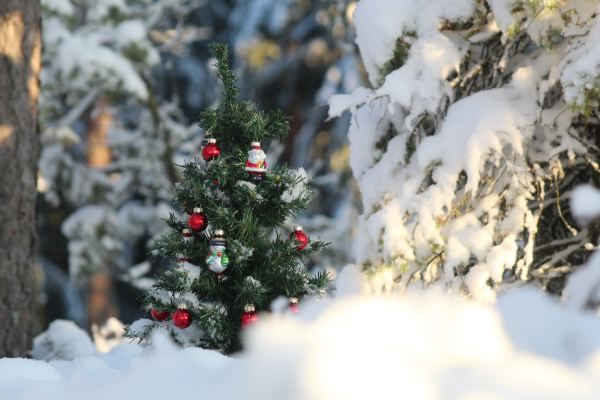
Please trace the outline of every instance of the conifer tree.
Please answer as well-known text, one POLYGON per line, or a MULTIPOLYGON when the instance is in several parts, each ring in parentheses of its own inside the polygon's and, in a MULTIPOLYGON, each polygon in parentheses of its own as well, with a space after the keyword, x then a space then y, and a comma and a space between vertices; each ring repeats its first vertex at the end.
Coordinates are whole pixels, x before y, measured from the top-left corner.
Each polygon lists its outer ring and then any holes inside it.
POLYGON ((154 329, 166 329, 178 343, 187 346, 199 346, 229 353, 240 349, 239 334, 241 326, 254 322, 261 311, 268 311, 274 299, 283 297, 289 300, 291 311, 297 310, 297 300, 305 295, 320 296, 325 294, 329 280, 328 274, 320 271, 311 276, 302 263, 303 258, 323 248, 327 244, 317 240, 310 241, 300 226, 291 231, 282 227, 287 220, 307 207, 311 198, 307 175, 302 169, 292 170, 282 166, 268 168, 261 146, 273 139, 283 139, 289 132, 289 120, 280 112, 259 112, 251 102, 239 100, 235 75, 229 66, 227 45, 219 44, 213 46, 218 74, 224 85, 222 103, 215 109, 204 110, 199 121, 206 133, 207 140, 202 149, 202 158, 186 163, 183 173, 184 179, 177 187, 174 201, 186 217, 182 218, 172 214, 167 222, 171 231, 156 242, 154 253, 172 261, 144 298, 143 306, 151 312, 154 320, 144 319, 137 321, 128 328, 128 336, 145 341, 154 329))
POLYGON ((599 1, 511 0, 450 0, 423 2, 416 0, 361 0, 353 14, 357 35, 356 41, 372 87, 356 89, 351 95, 334 96, 330 102, 330 118, 350 110, 350 163, 362 194, 363 213, 359 218, 355 243, 356 261, 371 278, 375 290, 402 290, 411 285, 434 286, 489 302, 506 287, 534 284, 553 294, 561 295, 567 275, 587 258, 596 241, 598 229, 592 226, 579 229, 572 217, 569 201, 573 188, 581 182, 598 182, 600 71, 600 24, 597 17, 600 5, 599 1))

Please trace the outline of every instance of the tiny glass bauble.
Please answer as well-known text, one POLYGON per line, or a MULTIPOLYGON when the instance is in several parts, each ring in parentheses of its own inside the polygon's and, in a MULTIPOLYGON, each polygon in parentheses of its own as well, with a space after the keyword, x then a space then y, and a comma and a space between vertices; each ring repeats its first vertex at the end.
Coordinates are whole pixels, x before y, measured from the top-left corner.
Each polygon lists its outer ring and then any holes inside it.
POLYGON ((224 237, 224 230, 216 230, 214 234, 209 243, 209 250, 205 261, 207 265, 210 270, 216 273, 222 273, 228 267, 229 263, 229 258, 227 253, 226 244, 226 240, 224 237))
POLYGON ((221 150, 217 144, 217 140, 213 138, 209 138, 206 145, 202 147, 201 152, 202 156, 205 161, 211 161, 215 159, 220 156, 221 152, 221 150))
POLYGON ((173 313, 172 319, 173 323, 177 328, 184 329, 190 326, 192 321, 192 316, 191 314, 187 309, 183 308, 179 308, 178 310, 173 313))
POLYGON ((290 236, 290 238, 296 242, 296 249, 299 250, 303 250, 307 247, 309 243, 309 239, 308 235, 304 232, 301 226, 296 226, 294 227, 294 231, 290 236))
POLYGON ((170 312, 168 311, 160 311, 153 308, 152 310, 151 308, 151 315, 155 320, 159 321, 163 321, 169 318, 170 316, 170 312))
POLYGON ((194 207, 192 213, 188 217, 188 226, 195 231, 202 232, 207 227, 208 221, 206 216, 203 212, 202 208, 198 207, 194 207))
POLYGON ((259 142, 251 142, 251 148, 248 152, 248 157, 245 166, 245 170, 249 175, 249 180, 253 183, 260 183, 263 179, 266 172, 267 166, 266 155, 264 151, 263 151, 259 142))
POLYGON ((254 305, 250 304, 247 304, 244 308, 244 312, 241 317, 241 325, 244 327, 254 323, 258 320, 258 315, 256 312, 254 305))

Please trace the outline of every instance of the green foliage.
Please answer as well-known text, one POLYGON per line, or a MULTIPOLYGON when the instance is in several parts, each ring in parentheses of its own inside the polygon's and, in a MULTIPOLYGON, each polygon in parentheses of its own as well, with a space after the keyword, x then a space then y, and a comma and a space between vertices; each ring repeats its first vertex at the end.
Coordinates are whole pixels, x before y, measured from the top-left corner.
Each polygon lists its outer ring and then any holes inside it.
POLYGON ((216 65, 219 77, 224 85, 223 100, 217 109, 212 110, 208 109, 201 113, 200 125, 206 130, 207 134, 218 138, 221 148, 225 154, 232 154, 243 162, 251 141, 268 142, 273 139, 287 137, 290 127, 289 121, 279 110, 271 112, 256 111, 253 103, 236 99, 239 91, 236 85, 237 78, 229 66, 228 49, 223 43, 211 46, 218 60, 216 65), (220 132, 226 132, 230 134, 219 135, 220 132))
POLYGON ((200 333, 186 342, 182 341, 178 330, 169 322, 153 322, 150 329, 146 326, 141 330, 128 329, 128 336, 146 340, 153 328, 166 324, 175 339, 187 345, 191 344, 230 353, 239 350, 240 319, 246 304, 253 304, 258 311, 268 311, 272 301, 281 296, 301 298, 306 295, 318 296, 325 295, 331 277, 326 273, 309 274, 302 261, 328 244, 313 239, 304 250, 298 250, 288 231, 279 229, 284 222, 306 208, 312 197, 305 177, 285 167, 270 167, 262 182, 258 184, 248 183, 248 174, 244 169, 251 141, 259 141, 264 145, 272 139, 283 138, 288 134, 289 120, 279 112, 266 113, 256 110, 252 102, 239 101, 235 75, 229 67, 228 50, 224 44, 213 45, 218 74, 223 84, 223 101, 217 108, 201 113, 201 123, 209 137, 215 138, 222 152, 220 157, 210 162, 199 160, 189 161, 183 168, 183 180, 176 189, 175 202, 188 213, 195 207, 201 206, 210 224, 206 232, 193 232, 193 240, 184 241, 180 232, 188 225, 173 214, 166 222, 172 230, 155 242, 153 254, 172 260, 171 266, 157 278, 156 283, 144 298, 144 308, 174 312, 182 302, 192 314, 194 326, 200 333), (230 263, 222 277, 207 269, 204 261, 209 249, 210 239, 215 229, 224 229, 230 263), (183 255, 193 264, 201 267, 200 275, 194 278, 183 268, 177 268, 177 259, 183 255), (293 189, 294 196, 282 196, 293 189), (188 302, 191 292, 195 300, 188 302))
POLYGON ((146 62, 148 57, 148 53, 147 49, 141 46, 136 43, 132 43, 125 46, 122 50, 123 55, 133 62, 137 64, 141 64, 146 62))
MULTIPOLYGON (((406 33, 402 36, 398 37, 396 40, 395 46, 392 58, 385 63, 381 68, 380 74, 384 79, 389 73, 394 71, 401 67, 405 62, 408 56, 411 47, 412 39, 416 38, 416 33, 411 31, 406 33)), ((379 83, 383 84, 383 81, 379 83)))
POLYGON ((583 92, 583 100, 579 102, 574 101, 568 104, 569 108, 574 112, 578 112, 582 114, 585 118, 591 118, 594 114, 595 110, 597 110, 600 104, 600 80, 594 80, 592 83, 587 85, 583 92))

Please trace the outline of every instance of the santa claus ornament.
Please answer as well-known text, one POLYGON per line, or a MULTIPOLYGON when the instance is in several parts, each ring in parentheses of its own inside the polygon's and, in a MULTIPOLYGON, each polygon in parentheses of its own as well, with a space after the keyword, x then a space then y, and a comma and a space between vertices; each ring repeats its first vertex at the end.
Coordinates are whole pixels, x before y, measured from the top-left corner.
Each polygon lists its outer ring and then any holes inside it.
POLYGON ((294 240, 296 243, 296 249, 300 251, 305 249, 308 246, 309 242, 309 238, 307 234, 303 231, 302 226, 295 226, 294 228, 294 232, 290 235, 290 239, 294 240))
POLYGON ((195 231, 202 232, 207 227, 208 221, 206 216, 203 212, 202 208, 198 207, 194 207, 192 213, 188 217, 188 226, 195 231))
POLYGON ((213 138, 209 138, 207 142, 207 144, 202 147, 201 152, 203 159, 208 162, 213 160, 220 156, 221 152, 221 150, 217 144, 217 140, 213 138))
POLYGON ((193 235, 191 230, 189 229, 183 229, 182 232, 182 237, 185 242, 189 242, 189 241, 193 240, 193 235))
POLYGON ((258 315, 256 312, 254 305, 250 304, 246 304, 244 308, 244 312, 241 317, 241 323, 242 327, 244 327, 254 323, 258 320, 258 315))
POLYGON ((222 273, 226 269, 229 264, 229 258, 227 254, 226 247, 226 241, 224 237, 224 230, 216 230, 214 234, 209 243, 209 250, 205 261, 209 269, 214 272, 218 274, 222 273))
POLYGON ((254 183, 258 183, 262 182, 264 176, 267 168, 266 155, 262 149, 259 142, 251 142, 251 148, 248 152, 248 158, 245 165, 245 169, 248 173, 250 182, 254 183))

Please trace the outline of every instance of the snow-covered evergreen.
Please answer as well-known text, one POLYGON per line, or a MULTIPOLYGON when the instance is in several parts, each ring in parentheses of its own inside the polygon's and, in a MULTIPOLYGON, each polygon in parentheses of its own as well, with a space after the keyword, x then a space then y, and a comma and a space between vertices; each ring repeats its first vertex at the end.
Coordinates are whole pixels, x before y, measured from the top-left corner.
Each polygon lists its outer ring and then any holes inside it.
POLYGON ((371 276, 374 288, 402 288, 417 282, 428 286, 437 284, 479 299, 491 299, 504 284, 534 280, 553 293, 561 293, 565 276, 589 254, 589 244, 597 240, 588 228, 578 229, 570 216, 568 199, 575 182, 597 180, 599 171, 597 162, 598 96, 596 87, 600 71, 600 60, 595 49, 599 41, 598 1, 426 0, 363 0, 358 3, 354 16, 358 46, 373 88, 357 88, 352 94, 331 97, 329 115, 335 118, 348 109, 353 116, 349 133, 352 169, 361 189, 364 211, 360 218, 355 246, 357 260, 371 276))
POLYGON ((137 268, 130 268, 136 261, 132 254, 132 249, 160 234, 163 228, 161 219, 167 217, 172 210, 170 203, 173 186, 178 177, 175 165, 199 145, 190 139, 197 129, 187 123, 175 103, 157 96, 151 82, 152 70, 161 61, 162 44, 151 40, 152 33, 157 34, 171 13, 184 11, 190 1, 122 1, 106 0, 85 2, 66 0, 44 0, 44 67, 42 75, 41 117, 43 149, 40 161, 41 180, 39 186, 47 201, 74 210, 63 224, 62 231, 69 241, 69 267, 73 277, 82 277, 100 271, 110 271, 119 279, 144 287, 150 283, 142 277, 150 266, 142 259, 137 268), (95 143, 89 132, 94 129, 94 118, 106 117, 108 126, 102 126, 107 142, 95 143), (93 146, 105 147, 104 151, 110 154, 102 165, 91 165, 88 159, 94 150, 93 146))

